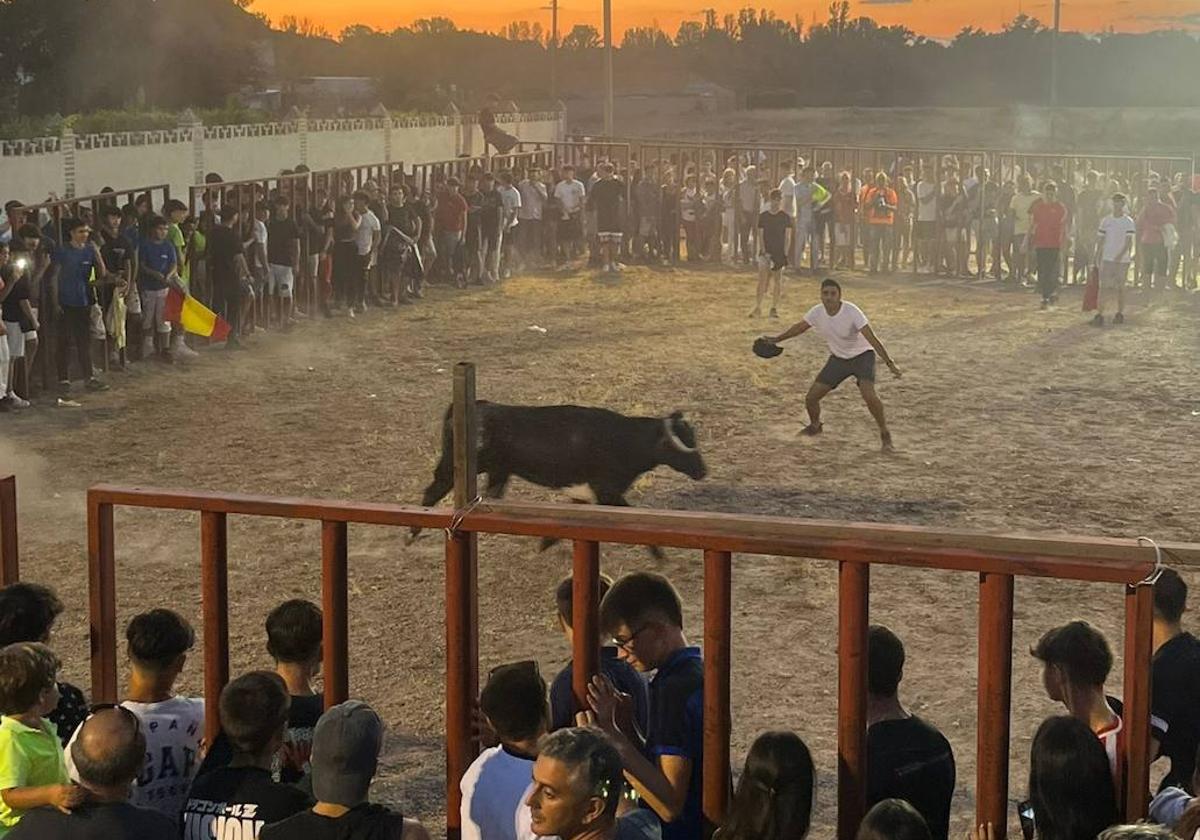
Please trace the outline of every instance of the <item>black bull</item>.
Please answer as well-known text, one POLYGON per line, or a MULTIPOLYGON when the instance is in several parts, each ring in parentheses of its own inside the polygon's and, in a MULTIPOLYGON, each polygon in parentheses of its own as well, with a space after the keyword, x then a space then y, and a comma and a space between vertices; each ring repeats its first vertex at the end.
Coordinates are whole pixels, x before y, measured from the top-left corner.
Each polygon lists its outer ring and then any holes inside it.
MULTIPOLYGON (((537 485, 557 489, 586 489, 597 504, 629 506, 624 495, 639 476, 663 464, 697 481, 705 477, 707 468, 697 448, 694 429, 678 411, 667 417, 628 417, 606 409, 567 405, 538 407, 501 405, 481 400, 475 404, 478 427, 477 471, 488 475, 484 496, 502 498, 510 478, 516 476, 537 485)), ((453 488, 453 440, 452 407, 445 413, 441 456, 421 503, 427 507, 437 504, 453 488)), ((543 540, 543 549, 553 541, 543 540)))

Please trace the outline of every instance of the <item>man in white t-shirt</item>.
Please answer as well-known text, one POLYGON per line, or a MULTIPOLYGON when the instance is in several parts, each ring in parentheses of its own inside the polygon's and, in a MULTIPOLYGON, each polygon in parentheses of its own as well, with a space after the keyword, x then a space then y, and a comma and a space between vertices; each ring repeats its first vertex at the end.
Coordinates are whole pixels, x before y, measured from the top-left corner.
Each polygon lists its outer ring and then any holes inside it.
MULTIPOLYGON (((120 703, 139 719, 146 742, 146 760, 132 787, 129 800, 131 804, 157 811, 178 822, 187 798, 187 793, 200 763, 201 746, 204 736, 205 704, 203 698, 189 698, 175 694, 174 686, 186 662, 188 652, 194 644, 194 631, 186 620, 169 609, 154 609, 133 617, 126 630, 127 648, 130 664, 130 677, 125 699, 120 703)), ((69 743, 66 751, 68 770, 73 780, 78 781, 69 743)))
POLYGON ((561 179, 554 187, 553 194, 561 208, 561 218, 557 227, 559 243, 563 246, 565 255, 578 256, 583 237, 582 216, 586 192, 583 183, 575 178, 575 168, 569 164, 562 167, 561 179))
POLYGON ((1112 196, 1112 214, 1106 216, 1100 221, 1094 261, 1099 267, 1100 287, 1096 314, 1091 323, 1099 328, 1104 325, 1104 313, 1108 296, 1115 290, 1117 303, 1117 311, 1113 318, 1113 324, 1122 324, 1124 320, 1124 289, 1133 254, 1133 250, 1137 229, 1135 222, 1126 210, 1127 200, 1123 194, 1117 193, 1112 196))
POLYGON ((792 219, 796 218, 795 194, 796 180, 794 163, 789 160, 783 162, 781 166, 783 177, 778 187, 782 196, 782 209, 792 219))
POLYGON ((923 167, 915 189, 916 205, 916 223, 914 233, 914 273, 921 264, 928 265, 932 271, 936 259, 935 246, 937 235, 937 202, 938 188, 936 180, 930 178, 923 167))
POLYGON ((838 281, 828 278, 821 283, 821 303, 810 309, 803 319, 778 336, 763 336, 768 342, 777 343, 802 334, 813 328, 826 340, 831 355, 806 394, 806 406, 811 422, 802 431, 803 435, 814 436, 822 432, 820 401, 846 379, 853 376, 856 380, 864 401, 879 427, 883 451, 893 452, 892 437, 886 425, 884 407, 874 388, 876 354, 881 358, 895 377, 900 378, 901 372, 871 328, 865 314, 853 303, 842 300, 842 291, 838 281))
POLYGON ((363 191, 357 191, 353 194, 354 210, 361 220, 355 234, 357 251, 360 262, 359 270, 355 272, 355 285, 350 291, 349 316, 354 318, 356 307, 362 312, 366 311, 366 298, 367 280, 377 261, 379 247, 382 239, 382 226, 379 219, 369 206, 370 195, 363 191))
POLYGON ((517 840, 519 816, 532 780, 532 770, 537 757, 539 740, 548 730, 550 720, 547 687, 537 668, 536 662, 527 661, 498 667, 493 670, 480 696, 480 709, 499 740, 499 745, 483 751, 470 765, 460 781, 461 800, 460 811, 462 840, 517 840))

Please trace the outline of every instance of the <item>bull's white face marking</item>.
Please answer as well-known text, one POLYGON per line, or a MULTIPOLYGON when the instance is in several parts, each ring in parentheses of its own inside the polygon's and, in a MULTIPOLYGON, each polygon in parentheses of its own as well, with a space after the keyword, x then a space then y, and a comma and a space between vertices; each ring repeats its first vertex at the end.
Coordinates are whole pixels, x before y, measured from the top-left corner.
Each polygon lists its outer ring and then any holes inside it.
POLYGON ((577 484, 571 485, 563 489, 563 493, 569 498, 576 501, 589 504, 597 504, 597 496, 589 484, 577 484))
POLYGON ((669 440, 673 447, 684 453, 694 453, 696 449, 685 444, 674 431, 672 418, 666 418, 663 422, 669 440))

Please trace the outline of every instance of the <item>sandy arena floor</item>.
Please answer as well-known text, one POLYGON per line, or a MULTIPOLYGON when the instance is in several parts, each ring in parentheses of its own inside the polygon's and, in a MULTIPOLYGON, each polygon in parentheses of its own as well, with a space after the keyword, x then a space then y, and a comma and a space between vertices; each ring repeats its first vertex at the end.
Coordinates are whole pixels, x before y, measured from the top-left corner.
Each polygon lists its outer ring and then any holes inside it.
MULTIPOLYGON (((682 408, 696 422, 711 476, 701 484, 665 470, 646 477, 629 496, 638 505, 935 525, 1003 532, 1044 532, 1196 539, 1200 417, 1200 299, 1190 295, 1133 304, 1128 326, 1100 331, 1087 325, 1074 290, 1056 311, 1038 312, 1033 294, 955 281, 845 277, 846 297, 862 306, 906 374, 880 383, 899 451, 883 457, 869 417, 851 386, 827 400, 825 436, 802 441, 803 392, 826 356, 819 339, 807 335, 770 363, 748 352, 754 336, 782 325, 748 320, 753 280, 741 272, 633 269, 615 281, 585 274, 514 279, 494 290, 461 293, 437 288, 414 309, 305 326, 289 336, 260 336, 245 354, 206 353, 191 367, 112 374, 112 392, 80 398, 83 408, 44 408, 0 419, 0 471, 19 474, 24 576, 56 585, 69 608, 55 639, 72 679, 87 686, 85 487, 99 481, 415 503, 430 476, 455 360, 477 362, 480 397, 518 403, 578 403, 658 416, 682 408)), ((442 549, 434 535, 405 548, 400 532, 351 529, 352 690, 378 705, 391 730, 381 795, 439 828, 442 822, 442 549)), ((832 836, 836 776, 835 567, 831 564, 745 556, 735 562, 734 702, 735 761, 765 727, 792 727, 812 745, 820 771, 820 837, 832 836)), ((903 699, 946 732, 957 750, 961 828, 974 804, 975 579, 971 575, 879 568, 873 575, 872 619, 896 628, 909 647, 903 699)), ((569 653, 552 626, 552 587, 570 566, 566 546, 538 555, 534 541, 489 537, 481 542, 481 668, 535 655, 549 678, 569 653)), ((262 639, 262 619, 275 602, 318 593, 319 533, 315 524, 234 520, 230 538, 233 670, 269 666, 262 639)), ((171 605, 199 624, 198 517, 123 510, 116 521, 121 620, 149 606, 171 605)), ((1057 710, 1043 695, 1028 645, 1047 627, 1077 615, 1095 622, 1120 646, 1121 596, 1118 588, 1022 580, 1017 584, 1012 795, 1023 795, 1030 737, 1039 719, 1057 710)), ((683 592, 691 637, 702 635, 699 555, 676 551, 660 566, 683 592)), ((817 298, 812 278, 788 278, 782 322, 798 318, 817 298)), ((655 564, 641 549, 605 549, 605 570, 613 575, 655 564)), ((543 491, 516 483, 512 497, 549 498, 543 491)), ((199 689, 198 651, 183 688, 199 689)))

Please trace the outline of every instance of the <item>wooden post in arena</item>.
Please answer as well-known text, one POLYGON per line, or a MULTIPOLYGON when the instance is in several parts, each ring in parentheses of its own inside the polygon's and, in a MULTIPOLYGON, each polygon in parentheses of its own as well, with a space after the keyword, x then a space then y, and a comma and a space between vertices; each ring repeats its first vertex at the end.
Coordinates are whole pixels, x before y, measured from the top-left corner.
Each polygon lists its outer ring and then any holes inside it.
POLYGON ((19 580, 19 564, 16 480, 15 476, 10 475, 0 478, 0 586, 7 586, 19 580))
POLYGON ((349 699, 348 606, 348 525, 345 521, 322 521, 322 598, 324 697, 325 709, 349 699))
POLYGON ((1014 577, 1008 574, 982 573, 979 578, 977 722, 976 825, 991 823, 995 831, 995 840, 1005 840, 1007 824, 1013 621, 1014 577))
POLYGON ((117 656, 114 523, 112 502, 99 502, 88 496, 88 531, 90 650, 93 703, 112 703, 118 700, 117 672, 117 656))
POLYGON ((1124 659, 1124 718, 1127 736, 1125 740, 1125 755, 1117 757, 1122 769, 1123 790, 1118 790, 1125 820, 1130 823, 1146 816, 1149 797, 1150 731, 1150 665, 1152 654, 1153 587, 1147 582, 1126 587, 1126 617, 1124 659))
POLYGON ((730 699, 732 598, 731 588, 732 556, 728 551, 705 550, 704 555, 704 648, 703 789, 702 805, 706 836, 723 823, 727 812, 730 780, 731 703, 730 699))
POLYGON ((598 625, 600 564, 599 546, 598 542, 581 540, 574 543, 572 590, 573 667, 572 686, 577 710, 588 709, 587 689, 591 680, 599 671, 600 642, 598 625))
MULTIPOLYGON (((203 620, 203 672, 204 694, 211 710, 229 678, 229 664, 227 536, 227 515, 221 512, 203 511, 201 515, 202 612, 203 620)), ((207 743, 212 744, 220 731, 219 715, 205 714, 205 736, 207 743)))
POLYGON ((839 563, 838 698, 838 838, 853 838, 866 811, 866 712, 867 690, 867 647, 869 604, 869 567, 867 563, 843 561, 839 563))
MULTIPOLYGON (((461 837, 459 781, 478 752, 472 733, 472 708, 478 693, 477 537, 474 533, 457 531, 453 526, 447 530, 446 545, 446 747, 447 839, 456 840, 461 837)), ((475 369, 471 363, 458 363, 454 369, 454 397, 452 417, 453 440, 454 500, 456 510, 460 516, 473 504, 477 496, 476 450, 477 424, 475 405, 475 369)))

